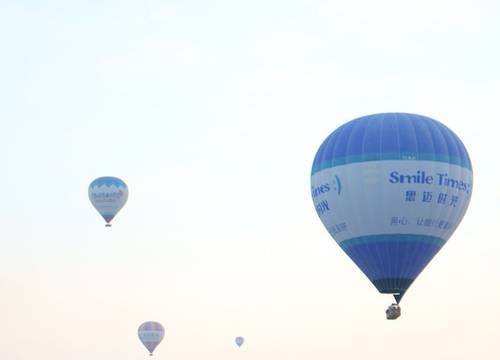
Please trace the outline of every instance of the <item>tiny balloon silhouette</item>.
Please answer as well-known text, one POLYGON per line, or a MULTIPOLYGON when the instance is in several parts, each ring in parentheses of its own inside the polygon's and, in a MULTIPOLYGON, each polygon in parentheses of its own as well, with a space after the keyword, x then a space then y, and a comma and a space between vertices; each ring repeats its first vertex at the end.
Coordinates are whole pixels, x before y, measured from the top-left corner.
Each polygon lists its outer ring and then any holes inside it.
POLYGON ((152 321, 148 321, 140 325, 138 329, 138 336, 140 340, 149 352, 150 356, 152 356, 154 351, 163 339, 164 337, 164 327, 160 323, 152 321))
POLYGON ((114 177, 101 177, 94 180, 89 186, 88 193, 89 198, 92 204, 103 218, 106 222, 106 227, 111 227, 110 223, 119 211, 120 211, 127 201, 128 197, 128 187, 121 179, 114 177))
POLYGON ((244 341, 245 341, 243 337, 239 336, 235 338, 235 342, 238 347, 241 347, 243 345, 244 341))

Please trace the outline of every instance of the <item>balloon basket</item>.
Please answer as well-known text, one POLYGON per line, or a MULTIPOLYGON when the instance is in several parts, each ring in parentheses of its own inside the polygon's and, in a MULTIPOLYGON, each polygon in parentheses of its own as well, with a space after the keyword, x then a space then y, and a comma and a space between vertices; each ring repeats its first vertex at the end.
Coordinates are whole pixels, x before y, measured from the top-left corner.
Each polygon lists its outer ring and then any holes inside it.
POLYGON ((401 309, 399 305, 394 303, 390 305, 386 311, 386 316, 387 320, 394 320, 400 317, 401 313, 401 309))

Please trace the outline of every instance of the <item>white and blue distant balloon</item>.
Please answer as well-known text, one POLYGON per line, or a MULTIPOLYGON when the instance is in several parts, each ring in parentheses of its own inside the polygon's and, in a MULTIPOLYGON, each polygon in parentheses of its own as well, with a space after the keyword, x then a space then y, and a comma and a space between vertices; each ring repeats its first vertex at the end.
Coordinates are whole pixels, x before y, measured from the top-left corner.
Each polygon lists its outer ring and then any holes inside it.
POLYGON ((393 294, 398 303, 412 283, 454 232, 466 212, 471 196, 473 184, 472 166, 467 151, 459 138, 449 129, 438 121, 422 116, 403 113, 383 113, 359 118, 344 124, 327 137, 318 150, 312 167, 311 182, 311 193, 317 213, 329 233, 381 293, 393 294))
POLYGON ((123 181, 115 177, 101 177, 94 180, 90 185, 88 191, 89 198, 92 204, 106 221, 106 226, 111 227, 110 223, 112 220, 125 204, 128 198, 128 187, 123 181))
POLYGON ((244 338, 240 336, 239 336, 235 338, 235 342, 238 347, 241 347, 242 346, 244 342, 244 338))
POLYGON ((138 329, 138 336, 140 340, 149 352, 152 357, 153 352, 163 339, 165 333, 164 328, 160 323, 152 321, 148 321, 140 325, 138 329))

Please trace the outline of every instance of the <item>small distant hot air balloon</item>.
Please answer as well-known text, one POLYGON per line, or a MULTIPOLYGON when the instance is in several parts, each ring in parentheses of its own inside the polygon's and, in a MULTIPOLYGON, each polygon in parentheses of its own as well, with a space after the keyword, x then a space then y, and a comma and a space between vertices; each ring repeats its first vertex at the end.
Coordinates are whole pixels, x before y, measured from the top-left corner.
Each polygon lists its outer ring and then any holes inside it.
POLYGON ((157 347, 164 337, 164 328, 160 323, 152 321, 148 321, 140 325, 138 329, 138 336, 140 340, 144 345, 152 357, 154 349, 157 347))
POLYGON ((245 341, 243 337, 239 336, 235 338, 235 342, 238 347, 241 347, 243 345, 244 341, 245 341))
POLYGON ((459 138, 448 128, 436 120, 418 115, 403 113, 383 113, 359 118, 346 123, 329 135, 319 148, 314 160, 311 177, 311 193, 317 213, 329 233, 381 293, 393 294, 397 303, 390 306, 386 313, 388 319, 396 319, 400 314, 399 302, 416 278, 451 236, 464 216, 471 197, 473 182, 472 166, 466 149, 459 138))
POLYGON ((125 204, 128 198, 128 187, 123 181, 115 177, 101 177, 94 180, 90 185, 88 191, 89 198, 92 204, 106 221, 106 227, 111 227, 111 221, 125 204))

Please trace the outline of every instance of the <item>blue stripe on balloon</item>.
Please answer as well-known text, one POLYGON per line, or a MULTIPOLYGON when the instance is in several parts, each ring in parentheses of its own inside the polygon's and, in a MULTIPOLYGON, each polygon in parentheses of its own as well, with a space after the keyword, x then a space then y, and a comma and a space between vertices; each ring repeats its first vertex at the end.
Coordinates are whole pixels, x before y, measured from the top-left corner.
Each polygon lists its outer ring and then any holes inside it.
POLYGON ((438 121, 419 115, 403 113, 384 113, 362 117, 351 121, 343 125, 329 135, 320 147, 313 162, 312 174, 325 169, 352 163, 382 160, 422 160, 442 162, 460 166, 468 169, 472 169, 468 154, 461 140, 449 129, 438 121))
POLYGON ((428 243, 433 245, 442 246, 444 243, 446 241, 439 237, 429 235, 411 234, 384 234, 380 235, 374 235, 362 236, 344 240, 339 243, 344 249, 349 248, 353 246, 370 244, 382 242, 387 243, 392 242, 396 242, 400 243, 405 242, 417 242, 428 243))
POLYGON ((402 234, 382 234, 353 238, 340 242, 340 246, 382 293, 397 293, 401 291, 406 291, 407 288, 431 260, 444 244, 445 240, 438 237, 426 235, 402 234))
POLYGON ((101 177, 96 179, 90 184, 90 188, 105 186, 113 186, 127 188, 127 186, 121 179, 114 177, 101 177))

